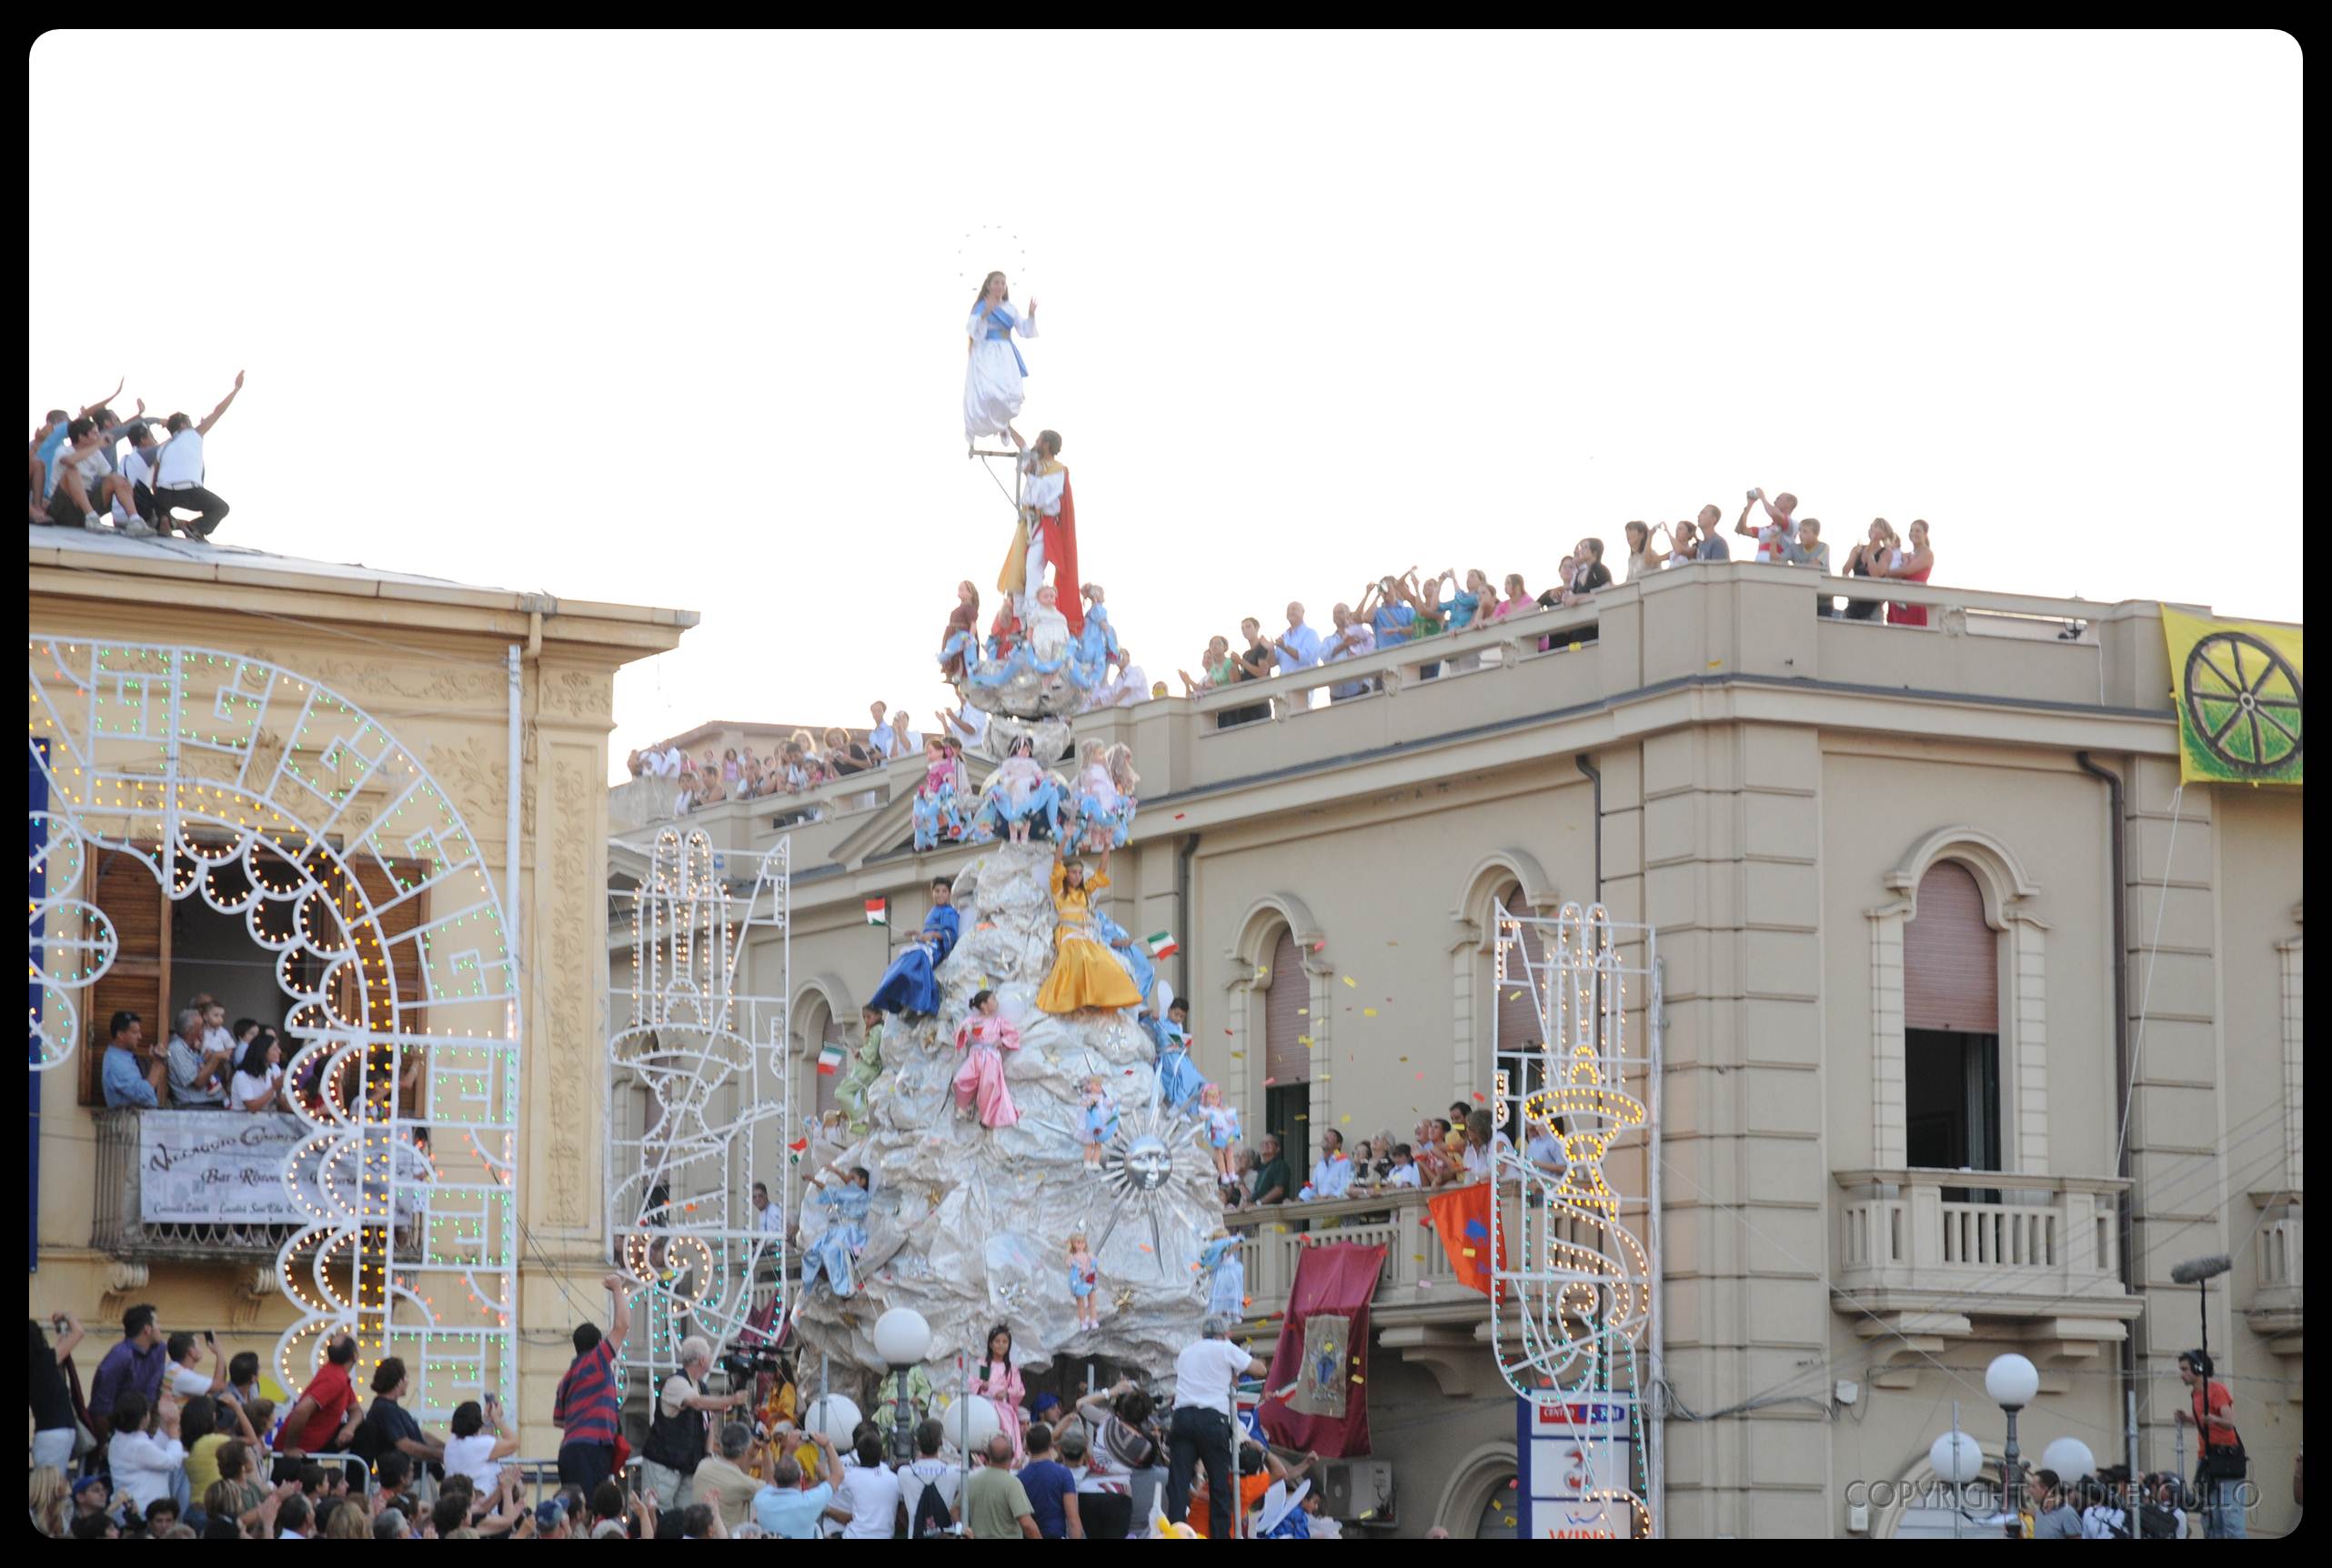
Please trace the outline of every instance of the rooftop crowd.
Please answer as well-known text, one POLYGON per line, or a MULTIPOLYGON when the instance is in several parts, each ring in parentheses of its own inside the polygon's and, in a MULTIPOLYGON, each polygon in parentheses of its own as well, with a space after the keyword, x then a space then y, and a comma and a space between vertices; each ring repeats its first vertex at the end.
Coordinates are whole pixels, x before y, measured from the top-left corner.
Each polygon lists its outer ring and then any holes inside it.
POLYGON ((205 440, 244 386, 244 373, 237 372, 233 387, 206 417, 176 412, 158 420, 147 417, 143 399, 136 400, 133 417, 124 421, 109 405, 124 385, 75 415, 52 407, 33 436, 28 448, 29 518, 32 523, 143 538, 176 535, 197 541, 208 538, 229 513, 226 503, 208 488, 205 440))

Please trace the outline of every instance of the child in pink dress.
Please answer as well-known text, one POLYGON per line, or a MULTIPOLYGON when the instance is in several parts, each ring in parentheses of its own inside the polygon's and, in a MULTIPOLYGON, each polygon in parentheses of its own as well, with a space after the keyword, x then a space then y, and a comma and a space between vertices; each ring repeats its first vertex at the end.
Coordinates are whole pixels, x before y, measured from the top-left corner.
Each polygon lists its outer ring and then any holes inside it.
POLYGON ((957 1034, 956 1044, 966 1054, 953 1080, 958 1116, 970 1116, 975 1103, 981 1124, 991 1130, 1017 1124, 1018 1114, 1005 1081, 1002 1050, 1018 1050, 1020 1040, 1016 1028, 1001 1016, 1000 1000, 993 990, 982 990, 972 998, 970 1015, 957 1034))

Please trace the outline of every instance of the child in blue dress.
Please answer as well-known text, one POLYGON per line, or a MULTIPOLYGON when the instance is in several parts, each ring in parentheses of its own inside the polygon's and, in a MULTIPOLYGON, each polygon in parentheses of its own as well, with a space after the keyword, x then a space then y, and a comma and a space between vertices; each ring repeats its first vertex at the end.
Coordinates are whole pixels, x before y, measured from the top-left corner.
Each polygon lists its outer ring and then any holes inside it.
POLYGON ((1190 1059, 1187 1030, 1188 1004, 1178 998, 1169 1006, 1165 1021, 1160 1024, 1155 1037, 1160 1046, 1157 1065, 1161 1099, 1176 1113, 1187 1112, 1207 1087, 1203 1076, 1190 1059))
POLYGON ((1077 1306, 1077 1327, 1080 1331, 1099 1329, 1097 1290, 1099 1264, 1088 1247, 1085 1232, 1072 1233, 1068 1241, 1068 1284, 1077 1306))
POLYGON ((1105 1143, 1116 1133, 1119 1124, 1118 1112, 1103 1079, 1098 1076, 1088 1076, 1084 1081, 1084 1095, 1080 1137, 1083 1147, 1085 1166, 1090 1170, 1099 1166, 1105 1143))

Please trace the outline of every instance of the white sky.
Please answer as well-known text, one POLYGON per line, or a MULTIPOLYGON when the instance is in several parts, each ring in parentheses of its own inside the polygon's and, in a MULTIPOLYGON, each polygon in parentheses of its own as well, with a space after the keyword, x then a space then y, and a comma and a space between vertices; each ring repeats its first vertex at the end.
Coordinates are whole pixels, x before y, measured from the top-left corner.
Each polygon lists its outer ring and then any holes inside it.
POLYGON ((878 695, 927 720, 943 695, 932 655, 959 578, 992 588, 1010 513, 960 439, 964 317, 990 266, 1042 302, 1022 430, 1061 429, 1079 500, 1081 558, 1138 661, 1169 682, 1212 634, 1302 598, 1316 625, 1380 570, 1478 567, 1543 587, 1577 536, 1737 503, 1748 486, 1794 490, 1836 540, 1879 515, 1933 523, 1940 582, 2101 599, 2169 597, 2266 618, 2301 618, 2301 52, 2283 35, 1259 36, 260 35, 117 29, 44 35, 31 53, 30 413, 98 397, 124 372, 152 411, 206 413, 245 367, 249 385, 208 442, 212 484, 235 507, 221 538, 258 548, 703 613, 678 651, 620 678, 615 753, 710 718, 859 722, 878 695), (99 161, 75 172, 64 146, 86 137, 99 161))

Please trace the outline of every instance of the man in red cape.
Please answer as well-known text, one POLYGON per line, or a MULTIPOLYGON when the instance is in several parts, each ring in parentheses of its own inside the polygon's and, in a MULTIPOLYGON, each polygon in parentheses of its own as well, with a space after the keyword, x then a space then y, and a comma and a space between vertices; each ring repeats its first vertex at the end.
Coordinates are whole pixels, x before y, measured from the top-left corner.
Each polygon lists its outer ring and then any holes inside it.
POLYGON ((1019 598, 1032 596, 1042 584, 1045 566, 1051 565, 1059 606, 1072 637, 1082 635, 1083 611, 1077 559, 1074 508, 1067 467, 1058 460, 1062 443, 1058 432, 1043 430, 1022 460, 1021 506, 1015 538, 997 582, 998 591, 1019 598))

